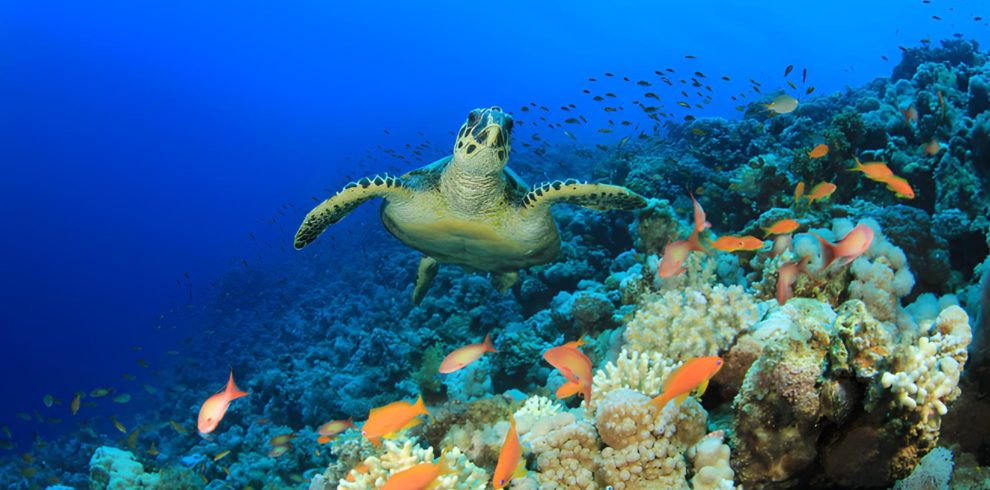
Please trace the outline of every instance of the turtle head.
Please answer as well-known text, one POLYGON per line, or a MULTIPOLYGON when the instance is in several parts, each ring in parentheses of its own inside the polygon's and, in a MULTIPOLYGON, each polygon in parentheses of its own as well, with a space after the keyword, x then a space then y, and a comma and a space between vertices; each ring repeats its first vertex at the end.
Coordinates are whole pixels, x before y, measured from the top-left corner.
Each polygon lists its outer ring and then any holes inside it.
POLYGON ((511 116, 501 111, 499 107, 494 106, 489 109, 474 109, 469 114, 467 120, 458 133, 454 149, 454 160, 459 167, 472 173, 492 175, 500 173, 503 169, 509 157, 511 133, 513 126, 513 120, 511 116))

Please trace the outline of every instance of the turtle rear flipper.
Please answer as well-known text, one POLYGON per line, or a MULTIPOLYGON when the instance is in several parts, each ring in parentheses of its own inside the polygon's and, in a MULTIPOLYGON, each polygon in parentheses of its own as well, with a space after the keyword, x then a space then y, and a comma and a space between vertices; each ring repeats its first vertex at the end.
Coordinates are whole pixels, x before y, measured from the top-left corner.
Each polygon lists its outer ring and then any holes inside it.
POLYGON ((624 187, 606 184, 594 184, 582 183, 573 179, 563 181, 545 182, 534 187, 522 200, 520 212, 526 214, 544 210, 555 204, 562 203, 574 204, 597 211, 618 210, 632 210, 647 207, 647 201, 642 197, 624 187))
POLYGON ((294 245, 296 249, 300 249, 313 242, 328 227, 338 222, 360 205, 369 200, 378 197, 388 198, 408 196, 409 192, 398 177, 385 174, 362 178, 357 182, 351 182, 334 196, 328 199, 309 212, 295 236, 294 245))
POLYGON ((439 264, 436 259, 428 256, 422 257, 417 270, 417 279, 414 290, 412 299, 414 305, 419 305, 423 298, 426 294, 439 268, 439 264))

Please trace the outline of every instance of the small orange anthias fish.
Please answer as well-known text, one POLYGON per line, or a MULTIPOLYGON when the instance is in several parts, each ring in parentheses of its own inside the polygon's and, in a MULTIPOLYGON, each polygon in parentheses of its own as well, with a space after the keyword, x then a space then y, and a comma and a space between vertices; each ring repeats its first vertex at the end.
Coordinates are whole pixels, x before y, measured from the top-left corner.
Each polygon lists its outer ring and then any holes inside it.
POLYGON ((804 197, 809 200, 809 205, 818 200, 826 200, 834 193, 837 188, 834 184, 823 182, 815 186, 810 193, 804 197))
POLYGON ((913 190, 909 183, 902 177, 893 175, 879 179, 875 179, 879 182, 881 182, 887 185, 887 189, 895 192, 896 197, 900 198, 913 199, 915 195, 913 190))
POLYGON ((837 243, 833 244, 814 233, 809 233, 817 238, 820 244, 820 254, 822 265, 819 271, 824 270, 830 266, 833 262, 841 266, 847 265, 863 254, 867 249, 871 243, 874 236, 873 230, 868 226, 864 224, 858 224, 853 230, 837 243))
POLYGON ((938 90, 937 93, 941 110, 942 118, 944 119, 946 115, 946 112, 944 100, 942 94, 940 90, 938 90))
POLYGON ((795 191, 795 195, 794 200, 795 204, 799 201, 803 194, 805 189, 805 185, 803 181, 797 184, 795 191))
POLYGON ((490 341, 490 332, 482 343, 468 345, 455 350, 445 357, 439 368, 439 372, 445 374, 452 373, 463 368, 479 359, 485 352, 497 353, 490 341))
POLYGON ((401 431, 420 424, 423 420, 416 418, 420 415, 430 416, 431 422, 435 421, 426 409, 420 395, 415 404, 404 401, 398 401, 370 411, 368 419, 362 427, 361 434, 375 446, 380 446, 382 437, 389 439, 393 438, 401 431))
POLYGON ((431 462, 420 463, 391 475, 380 490, 426 490, 434 487, 434 484, 439 477, 457 472, 451 465, 444 462, 446 448, 441 453, 439 458, 435 463, 431 462))
POLYGON ((493 484, 495 489, 498 490, 505 488, 512 479, 521 478, 525 477, 527 473, 525 466, 526 461, 522 457, 522 450, 516 430, 516 425, 513 415, 513 407, 510 405, 509 415, 510 427, 503 444, 493 476, 493 484))
POLYGON ((707 251, 700 243, 697 236, 697 230, 693 230, 688 239, 675 241, 669 244, 666 248, 658 269, 658 277, 665 278, 675 276, 684 272, 687 268, 681 267, 692 251, 707 253, 707 251))
POLYGON ((741 237, 738 237, 742 243, 742 245, 737 251, 753 251, 762 249, 764 246, 764 241, 756 237, 750 236, 745 236, 741 237))
POLYGON ((941 149, 941 144, 937 140, 933 138, 929 143, 923 146, 926 155, 929 156, 938 154, 941 149))
POLYGON ((353 423, 353 418, 351 417, 347 420, 337 420, 329 422, 319 427, 318 434, 322 436, 333 436, 342 432, 348 429, 358 429, 353 423))
POLYGON ((722 367, 724 361, 718 356, 708 356, 690 359, 680 366, 674 369, 661 386, 661 394, 650 401, 647 405, 657 407, 657 413, 663 410, 669 401, 674 400, 676 405, 680 405, 692 391, 697 390, 700 397, 705 391, 709 381, 722 367))
POLYGON ((892 170, 883 162, 868 162, 865 164, 861 163, 854 154, 854 159, 857 166, 846 171, 861 171, 870 179, 875 180, 893 175, 892 170))
POLYGON ((773 245, 770 251, 770 256, 774 258, 781 256, 785 252, 792 249, 792 234, 782 234, 776 236, 774 239, 773 245))
POLYGON ((911 122, 917 123, 918 119, 918 115, 917 111, 912 103, 907 110, 899 109, 904 117, 904 121, 906 126, 911 126, 911 122))
POLYGON ((708 240, 710 248, 725 252, 733 252, 743 248, 743 242, 739 237, 729 236, 723 236, 714 241, 708 240))
POLYGON ((811 151, 807 153, 809 158, 813 159, 822 157, 827 155, 829 149, 827 145, 823 144, 819 144, 811 151))
POLYGON ((569 397, 577 393, 587 401, 591 400, 592 378, 592 364, 589 358, 580 351, 579 347, 586 343, 583 336, 580 340, 549 349, 544 354, 544 358, 559 371, 568 381, 556 391, 557 399, 569 397))
POLYGON ((764 238, 774 234, 785 234, 790 233, 797 229, 800 225, 800 223, 791 219, 784 219, 777 222, 769 228, 763 228, 767 232, 764 238))
POLYGON ((706 214, 701 206, 698 202, 693 195, 693 193, 689 193, 693 202, 694 210, 695 227, 695 231, 700 232, 704 231, 705 228, 711 227, 711 223, 706 221, 706 214))
POLYGON ((345 480, 351 482, 355 481, 354 473, 357 473, 358 475, 366 473, 370 470, 367 464, 362 462, 354 468, 348 474, 345 480))
POLYGON ((804 273, 809 277, 813 277, 807 267, 810 256, 806 256, 798 262, 789 261, 784 263, 779 266, 778 275, 777 300, 779 305, 783 306, 788 300, 794 296, 793 285, 796 281, 799 273, 804 273))
POLYGON ((224 390, 221 391, 207 399, 201 407, 198 418, 198 430, 200 434, 208 434, 215 430, 217 426, 225 414, 231 401, 238 398, 249 395, 250 394, 241 390, 235 384, 231 369, 229 380, 224 390))

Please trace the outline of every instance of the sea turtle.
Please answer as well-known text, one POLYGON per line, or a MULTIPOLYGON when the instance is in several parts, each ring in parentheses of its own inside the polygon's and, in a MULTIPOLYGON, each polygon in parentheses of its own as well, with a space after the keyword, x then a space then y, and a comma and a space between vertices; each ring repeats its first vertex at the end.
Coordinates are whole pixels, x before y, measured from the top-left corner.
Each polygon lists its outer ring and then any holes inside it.
POLYGON ((631 210, 645 207, 647 203, 643 197, 621 186, 583 183, 572 179, 542 183, 530 189, 506 164, 509 157, 513 118, 498 107, 472 110, 458 133, 452 155, 398 177, 386 174, 367 177, 348 184, 339 192, 310 211, 295 236, 294 247, 300 249, 310 244, 329 226, 338 222, 362 203, 377 197, 384 198, 379 214, 386 229, 403 242, 424 254, 419 264, 413 301, 416 305, 422 300, 441 263, 457 264, 468 271, 487 271, 495 288, 503 294, 518 280, 518 270, 554 261, 560 251, 560 238, 549 208, 556 203, 576 204, 594 210, 631 210))

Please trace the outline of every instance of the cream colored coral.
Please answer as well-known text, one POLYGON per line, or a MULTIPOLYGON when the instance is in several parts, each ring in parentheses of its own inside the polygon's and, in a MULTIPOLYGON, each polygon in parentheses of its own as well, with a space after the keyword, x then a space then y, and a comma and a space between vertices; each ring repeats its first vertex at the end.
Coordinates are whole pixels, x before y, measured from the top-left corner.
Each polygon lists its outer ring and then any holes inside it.
POLYGON ((896 355, 893 364, 895 371, 882 373, 881 382, 883 387, 891 390, 896 396, 894 403, 900 408, 921 412, 921 428, 936 435, 940 425, 940 417, 947 413, 946 403, 958 397, 960 393, 958 386, 960 374, 967 359, 967 347, 972 339, 968 316, 961 307, 953 305, 940 312, 929 337, 921 336, 915 345, 908 346, 896 355))
MULTIPOLYGON (((861 299, 867 306, 867 310, 878 320, 886 322, 894 322, 897 318, 900 309, 899 299, 909 294, 915 282, 907 264, 907 260, 903 251, 887 240, 876 221, 871 219, 864 219, 860 223, 868 226, 874 230, 874 240, 865 253, 850 265, 854 278, 847 288, 851 299, 861 299)), ((834 221, 833 230, 836 236, 845 236, 852 228, 852 221, 839 219, 834 221)))
POLYGON ((597 427, 602 441, 608 445, 601 453, 598 478, 617 490, 643 490, 660 488, 687 489, 684 453, 704 436, 707 414, 692 397, 679 406, 670 403, 657 415, 656 410, 647 406, 650 397, 622 387, 611 392, 609 397, 599 404, 596 415, 597 427))
POLYGON ((594 395, 588 408, 593 412, 596 410, 598 401, 607 398, 610 392, 619 388, 632 389, 651 397, 659 394, 662 383, 679 364, 664 358, 660 352, 651 352, 641 353, 637 351, 630 353, 627 349, 623 348, 615 362, 608 362, 603 370, 598 370, 593 379, 594 395))
POLYGON ((554 415, 560 411, 561 405, 554 400, 541 396, 530 396, 521 408, 514 412, 514 417, 518 418, 525 415, 531 415, 537 419, 554 415))
POLYGON ((723 435, 708 435, 688 451, 688 456, 693 462, 693 469, 695 474, 691 480, 692 490, 729 490, 734 489, 734 472, 730 466, 731 448, 723 443, 723 435))
MULTIPOLYGON (((599 488, 593 472, 594 464, 599 445, 597 434, 594 427, 589 422, 581 420, 573 422, 532 439, 531 446, 537 457, 537 463, 540 470, 536 475, 543 490, 595 490, 599 488)), ((570 419, 575 420, 572 414, 570 419)))
MULTIPOLYGON (((385 441, 385 453, 380 457, 371 456, 363 462, 369 467, 365 474, 350 473, 355 477, 353 483, 341 479, 337 490, 363 490, 380 489, 391 475, 421 463, 434 461, 434 451, 432 447, 424 449, 416 446, 407 439, 401 447, 391 441, 385 441)), ((461 490, 472 489, 481 490, 487 487, 488 477, 485 471, 472 464, 461 452, 458 448, 454 447, 445 454, 444 459, 445 463, 457 468, 459 472, 438 478, 439 484, 434 488, 440 490, 456 489, 461 490)))
POLYGON ((667 292, 657 298, 642 305, 625 329, 626 347, 630 352, 658 351, 670 360, 681 361, 698 356, 715 355, 729 347, 736 335, 754 325, 761 315, 762 308, 742 287, 717 285, 667 292))

